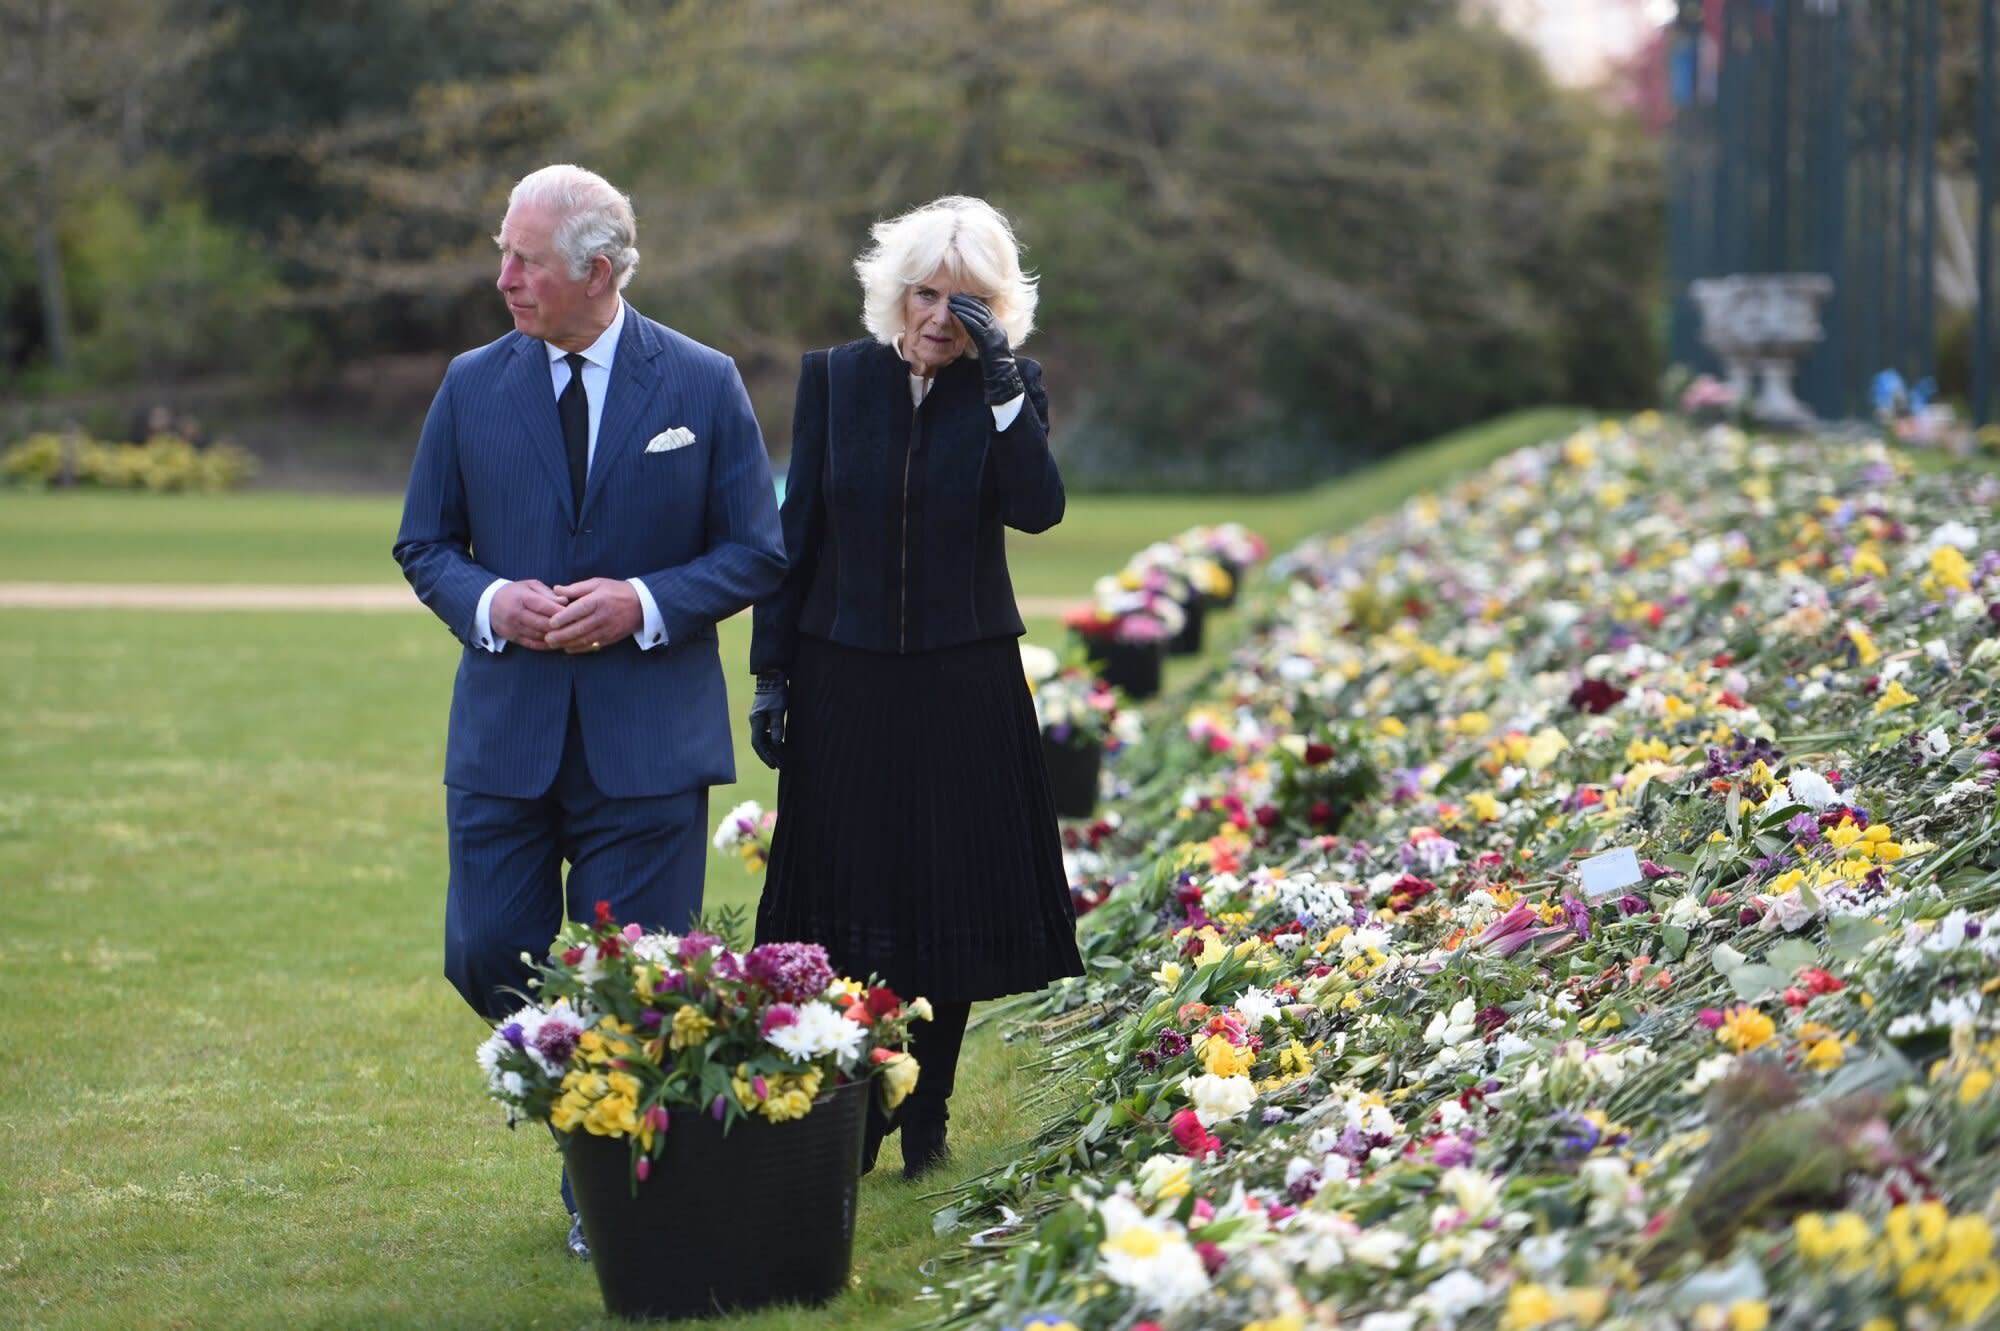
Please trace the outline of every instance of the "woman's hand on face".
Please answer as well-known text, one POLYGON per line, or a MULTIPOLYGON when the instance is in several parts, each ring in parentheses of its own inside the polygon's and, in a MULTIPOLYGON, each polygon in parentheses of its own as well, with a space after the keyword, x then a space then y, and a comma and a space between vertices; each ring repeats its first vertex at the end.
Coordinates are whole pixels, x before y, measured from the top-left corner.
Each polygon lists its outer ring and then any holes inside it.
POLYGON ((978 350, 984 376, 986 403, 991 406, 1003 405, 1024 393, 1024 387, 1005 331, 984 302, 964 292, 956 292, 948 298, 947 305, 978 350))

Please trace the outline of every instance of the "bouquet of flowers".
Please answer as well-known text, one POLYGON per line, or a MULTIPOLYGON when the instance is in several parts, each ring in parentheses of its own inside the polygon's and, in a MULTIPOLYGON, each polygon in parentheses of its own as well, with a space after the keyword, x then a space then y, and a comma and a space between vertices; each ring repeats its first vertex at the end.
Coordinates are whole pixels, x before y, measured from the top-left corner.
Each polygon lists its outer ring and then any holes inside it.
POLYGON ((1173 544, 1186 552, 1209 556, 1238 572, 1265 559, 1269 549, 1264 539, 1241 524, 1232 522, 1216 525, 1203 525, 1190 528, 1174 538, 1173 544))
POLYGON ((505 1107, 510 1125, 526 1119, 548 1122, 560 1133, 586 1132, 630 1141, 637 1181, 646 1180, 676 1113, 705 1113, 727 1126, 753 1114, 773 1123, 804 1118, 822 1095, 852 1080, 875 1078, 886 1107, 895 1108, 916 1084, 918 1065, 905 1051, 910 1022, 931 1016, 927 999, 904 1000, 888 989, 838 977, 817 943, 766 943, 740 954, 700 931, 680 936, 618 924, 600 900, 594 924, 567 924, 531 984, 539 997, 499 1023, 476 1054, 492 1097, 505 1107))
POLYGON ((1221 557, 1205 550, 1189 548, 1179 542, 1154 542, 1137 552, 1128 563, 1127 569, 1118 576, 1121 582, 1132 581, 1144 585, 1153 578, 1165 578, 1170 584, 1187 588, 1185 595, 1198 596, 1208 602, 1221 604, 1232 598, 1235 588, 1235 576, 1221 557))
POLYGON ((1087 648, 1110 643, 1137 645, 1162 644, 1185 628, 1186 614, 1180 603, 1164 593, 1145 589, 1130 590, 1105 588, 1101 579, 1098 594, 1092 603, 1064 616, 1064 625, 1080 637, 1087 648))
POLYGON ((768 862, 776 818, 776 810, 766 812, 755 800, 743 802, 731 809, 718 824, 712 843, 718 852, 738 855, 745 863, 746 873, 760 872, 768 862))
POLYGON ((1138 742, 1141 735, 1138 715, 1125 707, 1121 692, 1079 664, 1063 664, 1053 651, 1024 642, 1020 647, 1024 669, 1033 695, 1041 734, 1057 745, 1080 748, 1095 747, 1109 753, 1138 742))

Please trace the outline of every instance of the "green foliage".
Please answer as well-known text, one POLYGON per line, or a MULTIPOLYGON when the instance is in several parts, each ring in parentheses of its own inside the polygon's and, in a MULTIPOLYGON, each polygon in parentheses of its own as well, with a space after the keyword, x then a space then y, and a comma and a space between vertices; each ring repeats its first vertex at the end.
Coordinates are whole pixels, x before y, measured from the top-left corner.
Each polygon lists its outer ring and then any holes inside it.
POLYGON ((168 201, 147 215, 130 196, 107 190, 82 207, 72 218, 68 265, 78 329, 78 370, 88 380, 103 383, 172 378, 200 372, 271 374, 299 360, 308 334, 302 322, 278 314, 279 284, 273 267, 246 244, 242 234, 213 222, 198 201, 168 201))
POLYGON ((0 454, 0 478, 11 484, 50 486, 68 484, 109 489, 141 489, 156 492, 200 491, 213 493, 237 489, 256 473, 255 459, 233 444, 218 443, 201 450, 177 435, 160 433, 143 444, 99 442, 82 435, 74 439, 74 456, 66 466, 65 454, 70 448, 63 435, 47 432, 33 435, 0 454))

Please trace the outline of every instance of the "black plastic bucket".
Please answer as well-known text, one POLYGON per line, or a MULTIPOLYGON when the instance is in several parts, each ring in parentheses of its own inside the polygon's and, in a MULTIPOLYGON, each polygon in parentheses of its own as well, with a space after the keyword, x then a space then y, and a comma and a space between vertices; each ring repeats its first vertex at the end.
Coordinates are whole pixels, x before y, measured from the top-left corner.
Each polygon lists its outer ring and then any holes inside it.
POLYGON ((870 1083, 856 1080, 824 1097, 800 1120, 774 1124, 757 1117, 738 1121, 728 1132, 704 1113, 675 1111, 660 1158, 634 1194, 628 1141, 573 1132, 564 1142, 565 1160, 606 1309, 614 1316, 631 1319, 696 1317, 780 1303, 821 1303, 842 1291, 849 1281, 862 1141, 870 1083))
POLYGON ((1096 806, 1102 750, 1095 743, 1081 746, 1055 742, 1045 734, 1041 740, 1056 812, 1060 817, 1087 818, 1093 814, 1096 806))
POLYGON ((1129 697, 1139 701, 1155 696, 1160 692, 1164 644, 1159 642, 1129 643, 1097 638, 1084 638, 1086 653, 1100 677, 1113 686, 1123 689, 1129 697))

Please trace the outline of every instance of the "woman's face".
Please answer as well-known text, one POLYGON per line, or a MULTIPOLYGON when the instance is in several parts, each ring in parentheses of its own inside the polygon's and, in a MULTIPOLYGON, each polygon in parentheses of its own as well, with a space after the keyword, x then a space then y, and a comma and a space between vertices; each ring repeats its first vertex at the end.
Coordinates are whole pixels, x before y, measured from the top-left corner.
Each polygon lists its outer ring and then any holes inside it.
POLYGON ((965 353, 971 347, 969 338, 947 305, 947 298, 959 290, 945 267, 941 267, 927 278, 906 289, 903 303, 904 326, 901 344, 903 356, 913 372, 927 378, 965 353))

